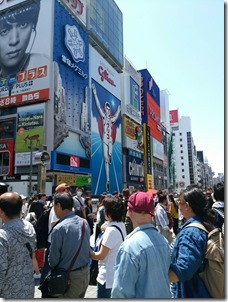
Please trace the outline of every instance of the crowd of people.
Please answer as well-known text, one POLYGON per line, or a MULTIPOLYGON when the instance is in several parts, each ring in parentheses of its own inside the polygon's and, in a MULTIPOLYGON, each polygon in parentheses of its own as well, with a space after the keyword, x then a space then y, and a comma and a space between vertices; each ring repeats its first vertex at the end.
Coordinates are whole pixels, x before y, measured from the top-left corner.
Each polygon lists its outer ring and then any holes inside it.
MULTIPOLYGON (((196 222, 201 224, 209 231, 216 227, 224 233, 224 183, 218 183, 204 192, 196 186, 190 186, 177 195, 169 194, 165 191, 158 191, 154 196, 146 192, 136 190, 131 193, 127 187, 121 192, 116 191, 111 194, 104 192, 99 196, 96 211, 92 208, 92 199, 84 193, 83 188, 77 187, 74 193, 69 185, 62 183, 56 187, 53 195, 48 197, 43 193, 38 194, 28 200, 26 196, 13 192, 6 192, 0 196, 0 214, 3 224, 0 230, 0 298, 12 299, 16 298, 29 299, 34 298, 34 279, 40 279, 40 285, 45 284, 47 277, 51 270, 58 268, 67 270, 78 248, 83 237, 79 254, 70 272, 70 287, 65 293, 57 296, 59 298, 84 298, 87 289, 90 282, 90 268, 92 260, 98 262, 98 270, 96 279, 97 287, 97 298, 210 298, 209 293, 198 273, 204 259, 207 247, 207 234, 204 230, 188 225, 196 222), (37 236, 34 228, 39 218, 50 208, 48 223, 48 237, 46 247, 41 249, 37 248, 37 236), (85 232, 82 227, 83 219, 85 223, 85 232), (95 251, 94 246, 98 247, 95 251)), ((42 298, 53 298, 44 291, 41 285, 42 298)))

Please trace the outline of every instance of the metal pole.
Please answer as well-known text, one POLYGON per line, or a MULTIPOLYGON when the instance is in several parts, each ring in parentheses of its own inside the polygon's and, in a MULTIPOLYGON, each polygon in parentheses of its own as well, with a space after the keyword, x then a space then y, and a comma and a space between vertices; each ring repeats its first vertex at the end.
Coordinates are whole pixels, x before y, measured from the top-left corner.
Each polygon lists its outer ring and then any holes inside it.
POLYGON ((33 144, 31 140, 30 141, 30 170, 29 185, 29 197, 31 197, 32 193, 32 175, 33 173, 32 168, 33 170, 32 163, 32 155, 33 155, 32 153, 33 149, 32 151, 33 144))

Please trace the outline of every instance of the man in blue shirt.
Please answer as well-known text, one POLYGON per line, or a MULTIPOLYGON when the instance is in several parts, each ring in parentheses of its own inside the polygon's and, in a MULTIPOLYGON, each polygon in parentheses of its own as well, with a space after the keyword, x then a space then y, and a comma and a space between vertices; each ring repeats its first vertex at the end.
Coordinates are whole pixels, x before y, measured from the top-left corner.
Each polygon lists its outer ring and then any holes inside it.
POLYGON ((136 192, 129 197, 128 204, 128 211, 127 215, 132 219, 134 230, 126 237, 119 249, 116 259, 114 279, 111 296, 111 298, 136 298, 140 299, 145 298, 171 298, 168 275, 170 263, 170 249, 167 241, 156 229, 151 222, 151 216, 154 210, 154 203, 152 198, 146 192, 136 192))
MULTIPOLYGON (((56 193, 54 197, 54 210, 56 215, 59 220, 52 232, 51 243, 49 253, 49 264, 52 269, 58 267, 66 270, 69 268, 70 264, 80 245, 82 233, 82 223, 83 219, 75 214, 72 210, 73 206, 73 196, 67 192, 62 192, 60 193, 56 193)), ((90 228, 86 220, 86 224, 84 236, 82 243, 81 249, 70 273, 70 281, 71 279, 70 287, 65 294, 59 296, 59 298, 84 298, 89 282, 89 269, 88 264, 90 260, 90 228)))

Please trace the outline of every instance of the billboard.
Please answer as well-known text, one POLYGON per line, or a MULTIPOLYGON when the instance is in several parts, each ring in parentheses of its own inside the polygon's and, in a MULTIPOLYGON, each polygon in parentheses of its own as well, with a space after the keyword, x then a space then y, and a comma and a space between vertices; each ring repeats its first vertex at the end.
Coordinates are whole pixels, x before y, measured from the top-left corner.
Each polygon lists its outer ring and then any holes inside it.
POLYGON ((174 110, 170 110, 169 113, 170 125, 178 124, 179 121, 178 116, 178 109, 174 110))
POLYGON ((137 124, 133 121, 127 117, 123 117, 123 135, 122 139, 123 147, 132 149, 142 153, 144 152, 143 141, 143 128, 142 126, 137 124))
POLYGON ((107 1, 93 0, 89 4, 88 28, 90 34, 98 40, 102 45, 112 56, 122 67, 123 65, 123 17, 122 13, 116 4, 114 0, 107 1))
POLYGON ((36 0, 34 1, 6 1, 0 4, 0 9, 9 8, 0 11, 1 40, 0 45, 0 108, 5 108, 13 106, 25 105, 30 103, 34 103, 50 99, 50 76, 51 46, 52 20, 51 16, 53 2, 50 0, 36 0))
POLYGON ((0 143, 0 176, 4 175, 5 176, 11 176, 13 175, 14 159, 14 141, 12 140, 1 140, 0 143))
POLYGON ((153 139, 153 143, 152 141, 153 147, 153 156, 163 161, 164 159, 164 145, 160 142, 154 138, 153 139))
POLYGON ((139 183, 144 182, 145 177, 144 164, 143 160, 129 156, 126 156, 126 178, 127 182, 135 182, 139 183))
POLYGON ((53 55, 54 61, 53 65, 54 75, 54 131, 55 135, 54 140, 54 157, 51 161, 51 168, 55 170, 61 170, 61 166, 64 171, 76 171, 81 172, 90 171, 88 164, 91 157, 91 103, 89 93, 89 44, 88 35, 79 23, 74 19, 60 3, 56 1, 55 6, 54 46, 54 51, 53 55), (64 165, 56 161, 59 157, 61 158, 66 155, 66 160, 64 165), (86 168, 76 162, 82 162, 86 160, 86 168))
POLYGON ((102 86, 93 79, 91 79, 92 101, 92 190, 93 194, 100 194, 105 191, 110 192, 116 190, 120 193, 122 190, 122 156, 121 133, 121 125, 120 102, 118 99, 102 86))
POLYGON ((162 135, 160 125, 160 108, 157 104, 153 99, 149 93, 147 93, 147 106, 146 104, 147 110, 147 124, 149 125, 150 129, 150 135, 154 138, 158 140, 160 143, 162 140, 162 135))
POLYGON ((142 89, 144 93, 147 93, 147 91, 150 95, 152 97, 159 107, 160 107, 160 90, 158 86, 153 78, 147 69, 139 70, 140 74, 141 73, 142 80, 141 81, 141 91, 142 89))
POLYGON ((69 12, 71 14, 79 20, 85 27, 86 25, 86 0, 60 0, 60 1, 66 8, 69 12))
POLYGON ((39 146, 44 143, 44 104, 37 104, 28 106, 18 107, 17 130, 16 134, 15 151, 15 166, 23 166, 30 165, 30 157, 32 151, 33 161, 35 153, 39 150, 39 146))

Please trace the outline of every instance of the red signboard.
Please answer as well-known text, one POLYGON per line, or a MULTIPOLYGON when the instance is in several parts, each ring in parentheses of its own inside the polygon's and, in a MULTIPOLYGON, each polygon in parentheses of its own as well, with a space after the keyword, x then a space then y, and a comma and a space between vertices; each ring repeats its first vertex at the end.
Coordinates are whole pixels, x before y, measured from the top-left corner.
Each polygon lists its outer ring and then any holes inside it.
POLYGON ((147 93, 147 119, 148 123, 147 123, 150 128, 150 135, 160 142, 162 141, 162 137, 160 127, 160 108, 157 103, 156 103, 148 92, 147 93))
POLYGON ((0 141, 0 175, 8 176, 12 176, 13 175, 14 159, 14 142, 13 140, 9 140, 7 141, 0 141))
POLYGON ((170 125, 177 123, 178 123, 178 110, 171 110, 169 111, 170 125))

